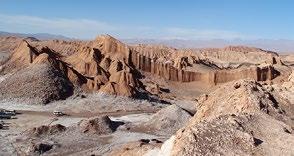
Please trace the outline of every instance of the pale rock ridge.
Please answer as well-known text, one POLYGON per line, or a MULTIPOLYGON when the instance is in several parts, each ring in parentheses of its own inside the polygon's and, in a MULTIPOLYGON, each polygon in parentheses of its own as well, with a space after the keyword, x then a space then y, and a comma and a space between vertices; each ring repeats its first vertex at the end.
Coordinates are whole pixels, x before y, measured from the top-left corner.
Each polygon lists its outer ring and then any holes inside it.
POLYGON ((229 47, 221 48, 201 49, 200 52, 201 55, 216 62, 220 62, 224 61, 227 62, 240 63, 244 62, 252 64, 260 64, 264 63, 277 64, 281 64, 281 60, 278 54, 270 51, 266 51, 258 48, 239 46, 227 46, 229 47))
POLYGON ((23 40, 19 45, 13 52, 8 61, 4 66, 5 66, 5 70, 13 70, 14 68, 18 69, 21 68, 26 67, 31 63, 32 63, 35 58, 39 55, 39 52, 35 48, 30 45, 29 45, 27 41, 23 40))
POLYGON ((238 115, 240 116, 229 115, 221 116, 208 121, 203 121, 197 124, 193 124, 178 131, 176 135, 172 151, 170 156, 184 155, 182 156, 197 155, 268 155, 292 155, 294 152, 293 148, 294 142, 294 137, 291 133, 291 128, 282 122, 274 119, 267 115, 258 113, 256 114, 238 115))
POLYGON ((0 52, 8 52, 12 51, 19 46, 19 45, 22 41, 24 39, 17 37, 12 36, 8 36, 6 37, 0 37, 0 52))
POLYGON ((292 110, 282 110, 287 103, 278 102, 279 97, 274 94, 272 89, 268 88, 253 80, 240 80, 233 82, 227 83, 217 89, 208 95, 205 94, 197 99, 197 112, 188 124, 188 125, 177 131, 171 154, 172 156, 181 155, 229 155, 292 155, 294 152, 292 147, 294 144, 293 138, 294 138, 291 119, 291 114, 287 114, 292 110))
POLYGON ((223 85, 211 93, 207 95, 203 95, 202 97, 198 99, 197 106, 197 112, 194 117, 195 121, 199 121, 212 119, 222 115, 231 114, 236 114, 260 112, 261 111, 265 113, 269 114, 273 116, 278 116, 284 113, 283 111, 277 103, 275 99, 271 93, 266 90, 263 86, 255 81, 251 80, 241 80, 232 82, 223 85))

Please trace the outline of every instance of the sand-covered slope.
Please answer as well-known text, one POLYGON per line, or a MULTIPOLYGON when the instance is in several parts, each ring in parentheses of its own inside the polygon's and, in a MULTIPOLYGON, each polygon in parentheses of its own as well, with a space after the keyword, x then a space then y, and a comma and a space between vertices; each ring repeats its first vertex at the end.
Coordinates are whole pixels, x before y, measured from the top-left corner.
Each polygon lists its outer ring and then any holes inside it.
POLYGON ((67 77, 51 66, 44 64, 39 64, 41 65, 36 65, 29 68, 25 68, 10 76, 0 83, 0 90, 1 94, 0 97, 2 100, 12 98, 21 99, 25 99, 29 100, 28 103, 47 103, 56 100, 64 99, 73 94, 73 86, 71 82, 66 78, 67 77))

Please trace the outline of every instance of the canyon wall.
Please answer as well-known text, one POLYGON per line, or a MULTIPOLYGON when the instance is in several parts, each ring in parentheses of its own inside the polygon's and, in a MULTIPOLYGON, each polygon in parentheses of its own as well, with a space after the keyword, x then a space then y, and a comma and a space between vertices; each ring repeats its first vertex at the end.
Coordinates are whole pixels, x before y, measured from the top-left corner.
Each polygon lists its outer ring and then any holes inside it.
POLYGON ((171 61, 167 61, 165 62, 159 61, 155 58, 150 58, 139 53, 140 52, 132 51, 131 57, 131 61, 135 68, 145 72, 149 72, 164 78, 164 79, 174 81, 185 82, 200 81, 210 85, 214 85, 219 83, 223 83, 235 80, 242 79, 247 79, 245 78, 253 79, 258 81, 262 81, 271 80, 277 76, 276 72, 271 65, 263 66, 255 66, 246 68, 238 69, 213 70, 205 72, 189 71, 182 69, 174 67, 171 61))
POLYGON ((214 81, 215 84, 228 82, 231 81, 235 80, 248 78, 253 79, 257 81, 264 81, 271 80, 277 76, 277 71, 270 65, 266 65, 268 66, 258 66, 242 69, 227 70, 223 70, 215 71, 214 76, 215 76, 214 81))

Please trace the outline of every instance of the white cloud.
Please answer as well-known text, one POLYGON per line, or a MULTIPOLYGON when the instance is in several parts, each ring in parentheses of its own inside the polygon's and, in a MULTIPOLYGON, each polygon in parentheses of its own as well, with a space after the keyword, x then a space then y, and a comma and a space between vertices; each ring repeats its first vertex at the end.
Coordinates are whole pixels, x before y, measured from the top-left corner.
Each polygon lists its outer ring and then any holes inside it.
POLYGON ((116 31, 118 29, 107 23, 94 20, 84 19, 76 19, 54 18, 43 18, 31 16, 15 15, 6 15, 0 14, 0 29, 6 31, 16 32, 37 33, 43 32, 48 33, 60 34, 75 37, 87 38, 92 37, 98 34, 116 31))
POLYGON ((89 39, 94 37, 99 34, 110 34, 120 38, 143 38, 166 39, 222 39, 249 38, 250 36, 243 35, 237 32, 222 30, 210 30, 179 28, 178 27, 164 28, 144 26, 124 25, 115 25, 108 23, 100 21, 88 19, 78 19, 56 18, 46 18, 33 16, 17 15, 10 15, 0 14, 0 30, 3 31, 13 32, 28 33, 47 33, 64 35, 69 37, 89 39))

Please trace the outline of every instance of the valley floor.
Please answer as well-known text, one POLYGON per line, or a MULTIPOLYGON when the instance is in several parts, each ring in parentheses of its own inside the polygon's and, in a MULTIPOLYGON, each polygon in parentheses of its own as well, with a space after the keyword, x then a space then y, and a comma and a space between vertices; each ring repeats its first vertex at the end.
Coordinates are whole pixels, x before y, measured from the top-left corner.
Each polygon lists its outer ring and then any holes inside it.
POLYGON ((101 155, 105 155, 115 148, 127 143, 135 142, 141 139, 155 139, 161 142, 165 141, 170 136, 163 136, 143 130, 141 131, 137 129, 134 131, 124 128, 124 125, 120 126, 114 133, 94 136, 84 135, 74 131, 66 132, 72 134, 65 134, 53 136, 49 136, 38 138, 28 137, 25 133, 35 127, 45 126, 60 124, 70 129, 83 120, 94 117, 103 116, 109 116, 112 121, 119 122, 129 125, 139 125, 148 121, 155 112, 169 105, 143 100, 138 100, 122 97, 115 97, 110 95, 100 94, 87 94, 85 98, 73 98, 62 101, 58 101, 47 105, 33 105, 22 103, 15 101, 1 101, 1 109, 14 110, 19 113, 11 119, 3 120, 4 128, 0 130, 1 131, 0 136, 1 140, 0 145, 0 151, 1 155, 26 155, 28 150, 29 150, 34 142, 53 142, 59 146, 56 149, 46 152, 46 155, 69 155, 88 155, 92 154, 101 155), (55 117, 52 112, 56 110, 60 111, 66 114, 65 116, 55 117))

